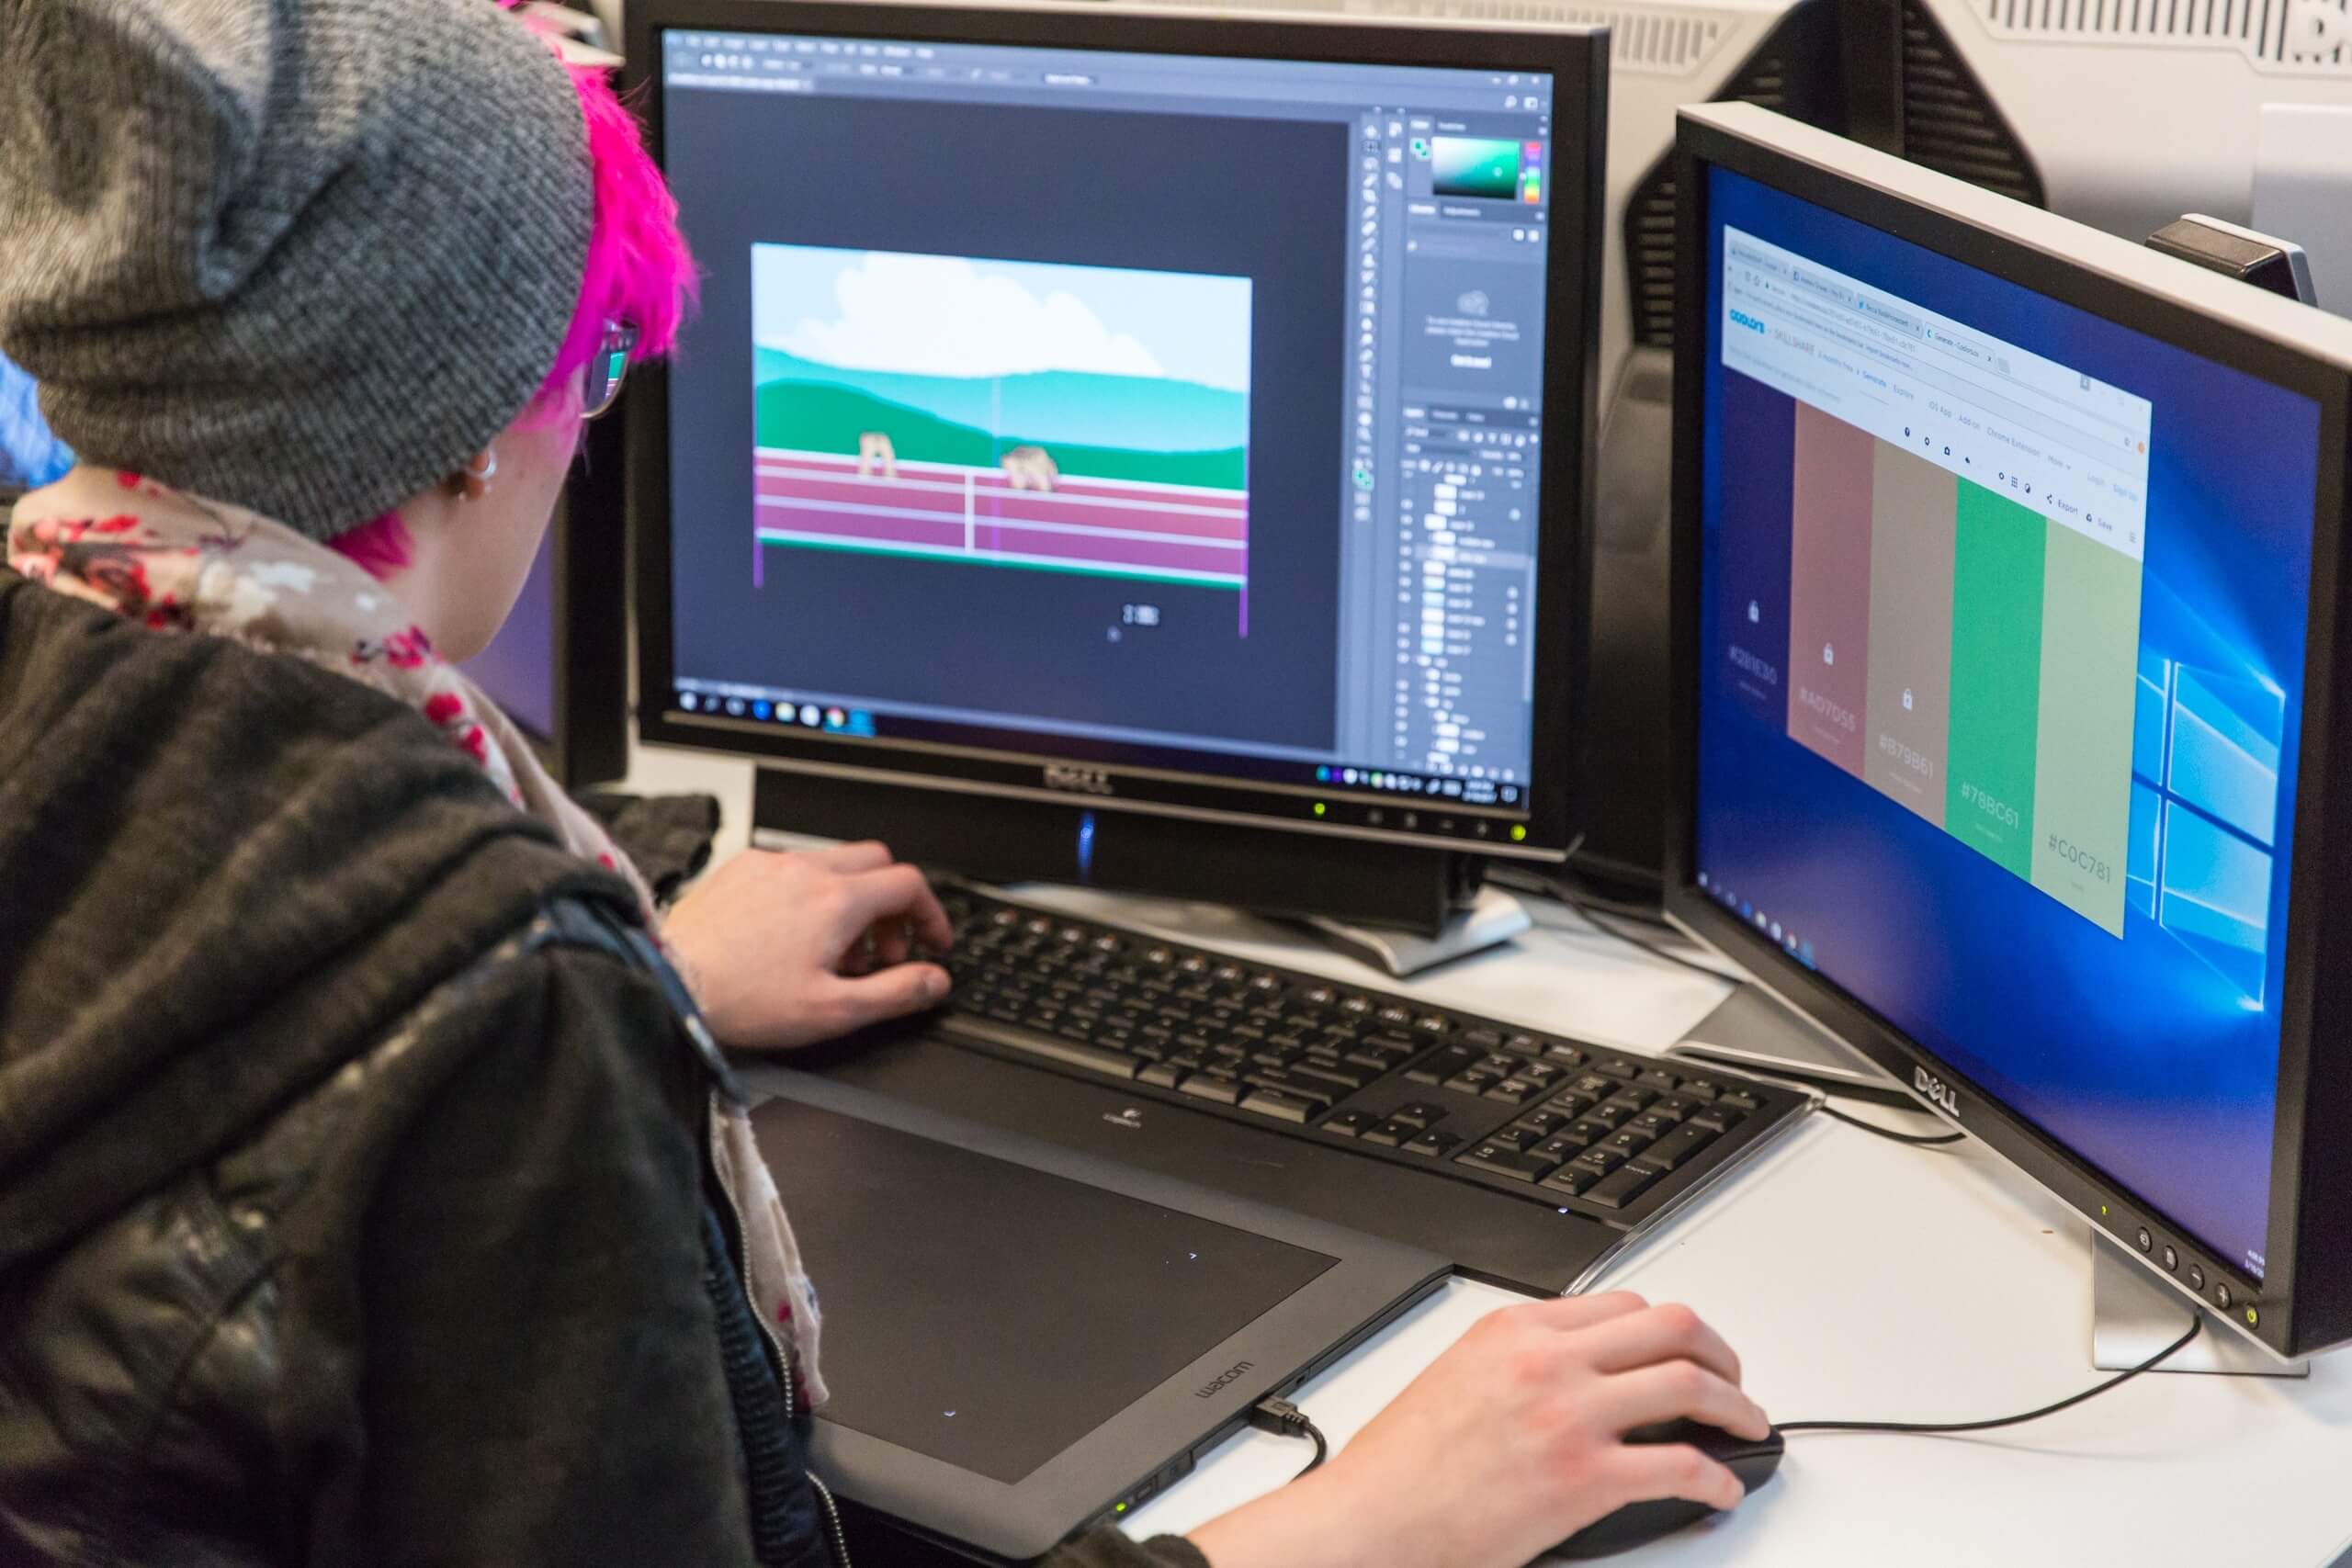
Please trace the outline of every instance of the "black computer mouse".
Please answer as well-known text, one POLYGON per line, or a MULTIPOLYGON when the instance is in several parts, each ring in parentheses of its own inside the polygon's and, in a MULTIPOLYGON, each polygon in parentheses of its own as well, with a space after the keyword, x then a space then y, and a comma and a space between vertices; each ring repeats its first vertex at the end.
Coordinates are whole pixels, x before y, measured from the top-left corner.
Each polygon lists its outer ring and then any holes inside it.
MULTIPOLYGON (((1685 1528, 1716 1511, 1705 1505, 1679 1498, 1631 1504, 1589 1525, 1554 1549, 1555 1555, 1576 1561, 1598 1559, 1635 1548, 1685 1528)), ((1689 1444, 1726 1466, 1739 1479, 1747 1495, 1752 1494, 1776 1472, 1784 1450, 1784 1441, 1777 1428, 1761 1440, 1743 1439, 1721 1429, 1686 1419, 1636 1428, 1625 1434, 1626 1443, 1689 1444)))

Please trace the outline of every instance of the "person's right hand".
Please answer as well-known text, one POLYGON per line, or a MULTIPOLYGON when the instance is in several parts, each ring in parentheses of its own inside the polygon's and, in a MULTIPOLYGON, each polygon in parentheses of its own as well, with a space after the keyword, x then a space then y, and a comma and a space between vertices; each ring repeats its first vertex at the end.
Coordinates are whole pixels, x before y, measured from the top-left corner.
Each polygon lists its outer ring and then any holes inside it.
POLYGON ((1374 1563, 1385 1568, 1519 1568, 1586 1526, 1628 1504, 1676 1496, 1727 1509, 1743 1498, 1741 1483, 1727 1469, 1688 1446, 1626 1446, 1622 1436, 1635 1427, 1685 1416, 1754 1439, 1770 1432, 1768 1417, 1741 1389, 1738 1358, 1689 1307, 1647 1305, 1639 1296, 1623 1293, 1549 1300, 1502 1309, 1478 1321, 1321 1470, 1193 1531, 1190 1538, 1216 1568, 1374 1563))

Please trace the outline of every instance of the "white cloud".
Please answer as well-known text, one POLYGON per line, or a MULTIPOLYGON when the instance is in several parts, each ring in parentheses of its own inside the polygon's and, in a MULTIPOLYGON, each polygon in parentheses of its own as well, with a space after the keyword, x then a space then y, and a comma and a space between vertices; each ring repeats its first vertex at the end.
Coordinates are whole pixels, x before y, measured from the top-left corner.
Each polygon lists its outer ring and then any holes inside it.
POLYGON ((836 320, 801 319, 775 344, 797 355, 848 368, 967 378, 1064 370, 1159 378, 1168 374, 1159 358, 1136 337, 1110 330, 1091 307, 1072 294, 1057 290, 1039 294, 1002 274, 991 275, 965 258, 876 253, 839 274, 835 286, 836 320))

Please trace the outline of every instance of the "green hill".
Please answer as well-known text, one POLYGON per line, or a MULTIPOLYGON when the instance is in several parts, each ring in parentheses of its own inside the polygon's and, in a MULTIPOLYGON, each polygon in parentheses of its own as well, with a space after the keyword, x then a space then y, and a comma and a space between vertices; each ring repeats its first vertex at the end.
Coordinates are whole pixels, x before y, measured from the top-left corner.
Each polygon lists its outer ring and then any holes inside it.
POLYGON ((937 377, 847 368, 805 359, 775 349, 755 348, 754 385, 784 380, 843 387, 974 429, 1043 432, 1051 438, 1039 444, 1078 444, 1135 450, 1196 451, 1247 446, 1249 427, 1248 395, 1168 378, 1058 371, 978 378, 937 377))
POLYGON ((1036 445, 1049 451, 1061 472, 1071 477, 1187 485, 1239 491, 1246 489, 1246 448, 1238 446, 1221 450, 1164 452, 1010 436, 998 440, 985 431, 845 387, 781 379, 758 388, 755 403, 755 436, 761 446, 855 456, 863 433, 876 432, 889 435, 898 459, 984 468, 995 466, 1003 451, 1019 445, 1036 445))

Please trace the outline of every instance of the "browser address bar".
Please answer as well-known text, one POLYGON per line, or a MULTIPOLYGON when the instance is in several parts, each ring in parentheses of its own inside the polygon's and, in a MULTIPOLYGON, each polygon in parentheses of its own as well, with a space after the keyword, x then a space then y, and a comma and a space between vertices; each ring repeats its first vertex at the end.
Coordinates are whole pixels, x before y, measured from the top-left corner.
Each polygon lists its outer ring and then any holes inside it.
POLYGON ((1886 367, 2045 437, 2058 437, 2080 459, 2107 466, 2112 446, 2101 437, 2038 409, 2015 402, 1974 378, 1953 374, 1946 365, 1919 363, 1905 349, 1887 343, 1884 334, 1866 320, 1837 321, 1802 301, 1775 301, 1796 322, 1871 357, 1886 367))
MULTIPOLYGON (((2082 455, 2095 457, 2134 440, 2135 431, 2092 410, 2054 399, 1997 369, 1983 368, 1964 353, 1938 343, 1920 318, 1733 239, 1727 244, 1728 256, 1740 265, 1768 274, 1815 299, 1854 313, 1871 327, 1899 331, 1906 341, 1897 348, 1877 338, 1872 345, 1897 355, 1911 353, 1932 357, 1938 369, 1998 406, 2002 399, 2015 399, 2001 412, 2054 426, 2087 442, 2082 455), (2072 425, 2074 420, 2087 420, 2099 427, 2098 434, 2072 425)), ((1922 374, 1927 366, 1901 366, 1913 374, 1922 374)))

